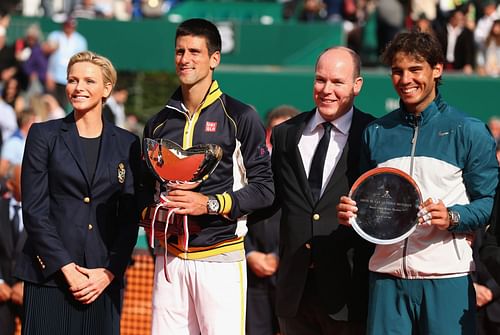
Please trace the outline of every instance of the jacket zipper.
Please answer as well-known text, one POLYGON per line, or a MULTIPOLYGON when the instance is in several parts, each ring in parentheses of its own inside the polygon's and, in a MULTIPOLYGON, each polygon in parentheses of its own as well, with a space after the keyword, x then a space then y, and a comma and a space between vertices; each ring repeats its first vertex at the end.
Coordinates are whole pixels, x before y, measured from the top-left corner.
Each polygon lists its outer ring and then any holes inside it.
MULTIPOLYGON (((416 117, 413 127, 413 136, 411 142, 412 144, 410 160, 410 176, 413 177, 414 159, 419 130, 419 122, 420 118, 416 117)), ((409 240, 409 236, 405 240, 403 250, 403 274, 405 278, 409 278, 407 267, 407 252, 409 240)))
MULTIPOLYGON (((183 142, 185 141, 184 140, 192 131, 192 126, 193 116, 194 116, 196 112, 191 115, 187 112, 179 109, 175 107, 170 105, 166 105, 166 107, 171 109, 182 114, 186 119, 187 127, 184 127, 188 129, 186 130, 184 130, 183 133, 183 142)), ((184 147, 184 143, 183 143, 180 144, 183 148, 184 147)), ((160 124, 161 125, 164 123, 160 124)))
MULTIPOLYGON (((182 111, 175 107, 168 105, 167 105, 164 107, 171 109, 180 113, 184 115, 189 122, 190 119, 189 114, 182 111)), ((154 135, 158 129, 159 129, 164 125, 166 121, 163 121, 154 128, 151 132, 152 135, 154 135)))

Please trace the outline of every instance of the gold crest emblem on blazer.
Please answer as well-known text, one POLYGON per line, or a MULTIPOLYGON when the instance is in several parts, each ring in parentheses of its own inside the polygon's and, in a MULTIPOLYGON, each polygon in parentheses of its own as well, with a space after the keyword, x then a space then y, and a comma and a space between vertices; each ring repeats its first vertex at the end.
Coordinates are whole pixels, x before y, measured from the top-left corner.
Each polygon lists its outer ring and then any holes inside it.
POLYGON ((119 183, 123 184, 125 182, 125 178, 126 172, 124 163, 121 162, 118 164, 117 175, 119 183))

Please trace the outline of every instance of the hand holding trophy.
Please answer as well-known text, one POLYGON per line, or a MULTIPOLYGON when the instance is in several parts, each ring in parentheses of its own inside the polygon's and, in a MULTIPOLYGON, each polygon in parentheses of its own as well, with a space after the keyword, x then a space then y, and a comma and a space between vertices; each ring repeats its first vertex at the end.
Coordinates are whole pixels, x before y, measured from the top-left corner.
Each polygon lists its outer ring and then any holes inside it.
POLYGON ((392 244, 403 240, 411 234, 416 228, 418 221, 419 206, 422 202, 422 197, 418 185, 409 175, 399 169, 384 167, 380 167, 371 170, 361 175, 351 188, 349 197, 355 201, 358 211, 355 217, 351 217, 349 221, 356 232, 363 238, 370 242, 377 244, 392 244))
MULTIPOLYGON (((184 149, 174 142, 166 139, 157 139, 145 138, 143 142, 145 159, 149 168, 155 177, 166 190, 166 194, 172 189, 192 190, 198 186, 202 181, 206 180, 215 169, 222 157, 223 151, 217 144, 203 144, 184 149)), ((180 208, 168 208, 166 205, 168 201, 165 194, 162 194, 156 203, 149 205, 139 223, 146 231, 150 245, 154 247, 155 238, 167 244, 167 239, 173 235, 181 237, 186 251, 189 240, 189 224, 187 215, 183 215, 181 224, 175 218, 175 212, 180 208)))

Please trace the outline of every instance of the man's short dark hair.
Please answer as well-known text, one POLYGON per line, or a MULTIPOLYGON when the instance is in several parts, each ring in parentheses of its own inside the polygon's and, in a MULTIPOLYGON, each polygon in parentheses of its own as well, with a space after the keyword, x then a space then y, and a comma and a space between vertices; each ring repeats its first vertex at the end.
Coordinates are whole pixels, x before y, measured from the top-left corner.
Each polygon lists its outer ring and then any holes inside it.
POLYGON ((219 31, 215 25, 211 22, 207 20, 199 18, 192 18, 194 19, 189 19, 181 23, 177 28, 176 33, 175 40, 182 36, 192 36, 205 37, 207 44, 207 48, 210 56, 217 51, 220 52, 221 50, 221 37, 219 31))
MULTIPOLYGON (((394 59, 397 53, 403 53, 414 58, 419 61, 426 61, 432 68, 438 64, 444 64, 445 60, 442 46, 435 36, 428 33, 414 30, 416 31, 404 32, 398 33, 386 47, 381 56, 382 62, 388 66, 391 66, 394 59)), ((437 78, 437 83, 439 83, 441 78, 437 78)))

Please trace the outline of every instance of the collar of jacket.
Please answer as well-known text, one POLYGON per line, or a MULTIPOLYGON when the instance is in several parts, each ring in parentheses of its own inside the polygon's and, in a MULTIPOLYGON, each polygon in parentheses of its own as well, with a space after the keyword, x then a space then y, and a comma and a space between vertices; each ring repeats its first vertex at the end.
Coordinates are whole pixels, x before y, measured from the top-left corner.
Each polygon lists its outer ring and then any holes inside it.
POLYGON ((441 94, 437 91, 436 97, 427 107, 427 108, 418 115, 407 111, 404 104, 400 99, 400 108, 399 110, 401 118, 408 124, 412 126, 420 126, 424 125, 440 113, 445 110, 446 106, 445 102, 442 98, 441 94))
MULTIPOLYGON (((200 111, 209 106, 221 96, 222 92, 219 87, 218 82, 214 80, 211 85, 204 98, 198 111, 200 111)), ((185 112, 185 108, 182 107, 183 99, 181 87, 178 87, 172 96, 167 106, 168 107, 174 108, 179 110, 185 112)))

